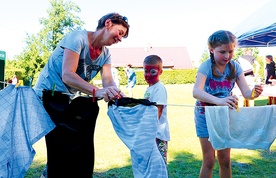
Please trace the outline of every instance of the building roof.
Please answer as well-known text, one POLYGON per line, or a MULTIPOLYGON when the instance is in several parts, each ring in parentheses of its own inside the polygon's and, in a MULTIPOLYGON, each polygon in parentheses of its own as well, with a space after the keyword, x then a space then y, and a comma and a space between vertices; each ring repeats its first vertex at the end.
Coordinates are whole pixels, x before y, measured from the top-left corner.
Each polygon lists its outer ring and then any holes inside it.
POLYGON ((139 67, 137 68, 143 67, 143 61, 147 55, 155 54, 161 57, 163 61, 163 67, 165 68, 182 69, 191 69, 195 68, 188 54, 186 47, 150 47, 146 48, 140 47, 116 48, 113 48, 109 48, 111 55, 111 59, 114 66, 118 67, 123 66, 127 66, 125 65, 130 64, 134 67, 139 67))

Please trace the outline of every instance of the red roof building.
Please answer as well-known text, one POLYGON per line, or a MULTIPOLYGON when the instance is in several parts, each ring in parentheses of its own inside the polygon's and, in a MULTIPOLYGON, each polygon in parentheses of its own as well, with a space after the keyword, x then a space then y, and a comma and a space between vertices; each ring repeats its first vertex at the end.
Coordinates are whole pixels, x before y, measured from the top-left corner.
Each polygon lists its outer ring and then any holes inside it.
POLYGON ((161 57, 163 61, 163 68, 180 69, 193 69, 194 67, 193 63, 192 62, 189 57, 187 49, 184 47, 150 47, 146 48, 140 47, 118 48, 113 48, 111 47, 109 48, 111 55, 112 64, 116 67, 126 66, 127 64, 131 64, 133 67, 138 68, 142 68, 143 66, 143 61, 146 56, 150 55, 155 54, 161 57))

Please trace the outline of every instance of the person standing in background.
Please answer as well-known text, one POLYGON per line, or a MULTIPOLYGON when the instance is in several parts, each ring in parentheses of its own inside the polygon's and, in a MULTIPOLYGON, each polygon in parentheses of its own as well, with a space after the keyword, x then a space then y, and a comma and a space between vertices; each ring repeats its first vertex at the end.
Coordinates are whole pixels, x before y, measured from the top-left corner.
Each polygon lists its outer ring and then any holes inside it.
POLYGON ((128 93, 129 97, 133 97, 133 93, 132 91, 133 89, 136 84, 136 74, 134 70, 133 71, 132 66, 131 64, 127 64, 126 69, 125 67, 125 71, 127 78, 127 83, 128 81, 126 88, 128 89, 128 93))
POLYGON ((252 54, 252 51, 250 49, 246 49, 244 52, 244 54, 237 59, 237 61, 240 65, 242 68, 248 84, 254 86, 255 84, 255 78, 258 77, 258 73, 260 69, 260 65, 258 61, 256 59, 252 54), (255 64, 255 69, 254 67, 255 64))
POLYGON ((18 83, 18 79, 16 75, 16 74, 12 77, 11 82, 12 84, 16 85, 18 83))
POLYGON ((266 55, 266 61, 265 74, 266 78, 265 82, 266 84, 270 84, 273 83, 268 80, 270 79, 276 79, 275 71, 276 67, 275 62, 274 63, 272 55, 266 55))
POLYGON ((120 77, 118 71, 118 70, 113 64, 111 70, 111 71, 113 79, 116 84, 116 85, 119 89, 120 85, 120 77))
MULTIPOLYGON (((260 64, 252 54, 252 52, 248 47, 246 50, 245 48, 243 55, 239 57, 236 61, 237 62, 238 62, 243 70, 243 71, 246 81, 250 88, 253 88, 258 80, 259 82, 258 75, 259 77, 258 73, 260 68, 260 64)), ((240 104, 238 105, 243 106, 254 106, 254 100, 247 100, 241 96, 240 96, 239 100, 240 104)), ((236 87, 235 92, 240 92, 238 88, 237 88, 236 87)))

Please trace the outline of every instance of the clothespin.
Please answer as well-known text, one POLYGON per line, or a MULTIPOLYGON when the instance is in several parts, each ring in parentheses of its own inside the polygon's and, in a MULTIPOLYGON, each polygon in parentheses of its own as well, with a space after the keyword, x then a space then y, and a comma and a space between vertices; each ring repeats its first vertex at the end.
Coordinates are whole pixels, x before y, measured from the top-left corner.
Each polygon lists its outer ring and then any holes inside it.
POLYGON ((52 92, 51 95, 54 96, 54 93, 56 88, 56 84, 55 82, 52 88, 52 92))
MULTIPOLYGON (((239 106, 238 105, 237 103, 236 111, 239 112, 240 110, 239 106)), ((230 93, 231 97, 233 95, 233 91, 231 91, 230 93)))
POLYGON ((254 98, 255 94, 255 88, 252 89, 251 97, 254 98))
POLYGON ((19 86, 23 85, 23 80, 19 80, 15 87, 16 88, 19 86))
POLYGON ((239 106, 237 106, 236 111, 239 112, 240 112, 240 110, 239 106))
POLYGON ((92 102, 95 102, 95 92, 96 92, 94 88, 92 91, 92 102))
POLYGON ((20 82, 18 82, 15 86, 16 89, 20 84, 20 82))

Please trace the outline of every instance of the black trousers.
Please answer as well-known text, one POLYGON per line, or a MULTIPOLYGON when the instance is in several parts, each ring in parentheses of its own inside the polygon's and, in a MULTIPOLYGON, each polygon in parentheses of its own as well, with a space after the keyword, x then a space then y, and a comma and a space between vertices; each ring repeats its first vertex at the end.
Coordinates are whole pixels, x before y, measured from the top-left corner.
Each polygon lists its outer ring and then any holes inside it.
POLYGON ((57 127, 45 136, 47 149, 48 178, 59 178, 63 177, 74 178, 91 178, 93 174, 94 162, 94 133, 96 121, 99 111, 99 109, 97 101, 93 102, 91 97, 77 97, 71 101, 68 95, 57 92, 56 91, 52 97, 52 91, 43 91, 43 105, 57 127))

